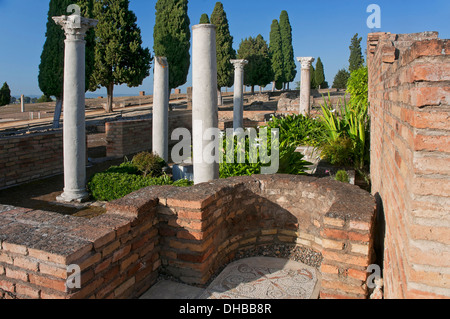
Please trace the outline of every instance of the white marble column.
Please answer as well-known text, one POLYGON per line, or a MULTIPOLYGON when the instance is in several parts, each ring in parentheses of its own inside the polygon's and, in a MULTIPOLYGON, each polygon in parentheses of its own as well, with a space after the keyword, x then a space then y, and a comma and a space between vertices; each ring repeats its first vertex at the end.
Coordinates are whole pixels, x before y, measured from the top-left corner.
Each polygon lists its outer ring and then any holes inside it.
POLYGON ((21 95, 21 112, 24 113, 25 111, 25 110, 24 95, 21 95))
POLYGON ((192 54, 192 68, 193 90, 192 102, 193 124, 192 134, 193 138, 194 183, 197 184, 208 182, 219 178, 219 162, 211 159, 212 153, 207 150, 212 150, 211 144, 216 146, 218 151, 219 141, 210 135, 218 128, 218 103, 217 80, 216 36, 216 26, 212 24, 201 24, 193 26, 192 43, 193 43, 192 54))
POLYGON ((239 60, 231 60, 231 62, 235 68, 234 93, 234 110, 233 123, 233 127, 235 131, 240 128, 244 129, 244 121, 243 117, 244 107, 244 68, 248 61, 243 59, 239 60))
POLYGON ((312 57, 298 57, 297 59, 301 64, 301 79, 300 102, 300 106, 299 113, 305 115, 309 115, 311 110, 310 102, 311 90, 311 67, 312 63, 316 59, 312 57))
POLYGON ((169 159, 169 145, 168 141, 169 127, 168 117, 169 107, 169 66, 166 57, 156 57, 154 67, 154 82, 153 105, 153 132, 152 137, 153 151, 167 162, 169 159))
POLYGON ((59 201, 68 202, 76 201, 81 202, 87 199, 88 195, 86 188, 86 139, 85 114, 85 36, 88 29, 97 25, 97 20, 89 19, 74 14, 70 16, 53 17, 54 21, 63 28, 66 37, 65 44, 64 79, 64 114, 63 133, 64 155, 64 174, 65 186, 63 194, 58 199, 59 201))

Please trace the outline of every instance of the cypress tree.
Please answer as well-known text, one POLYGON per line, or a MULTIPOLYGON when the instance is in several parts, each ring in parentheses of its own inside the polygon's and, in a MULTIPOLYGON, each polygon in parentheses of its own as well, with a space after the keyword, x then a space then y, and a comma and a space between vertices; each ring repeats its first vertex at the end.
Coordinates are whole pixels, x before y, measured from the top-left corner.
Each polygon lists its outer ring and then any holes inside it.
POLYGON ((350 77, 350 73, 345 69, 340 69, 342 70, 339 70, 334 79, 333 86, 332 85, 333 88, 342 89, 346 89, 347 87, 347 83, 350 77))
POLYGON ((166 57, 169 65, 169 86, 170 90, 178 87, 186 83, 190 65, 190 41, 191 37, 190 24, 190 20, 188 16, 188 0, 158 0, 156 4, 156 17, 154 31, 154 44, 153 48, 155 56, 166 57))
POLYGON ((282 48, 284 59, 284 80, 283 82, 287 83, 287 88, 289 88, 289 83, 294 81, 297 73, 296 68, 296 64, 294 58, 294 52, 292 42, 292 28, 290 24, 289 17, 287 11, 283 10, 281 13, 279 23, 282 42, 282 48))
POLYGON ((95 32, 97 40, 95 51, 95 69, 93 73, 93 78, 97 86, 106 87, 108 98, 106 108, 106 112, 113 112, 113 97, 114 85, 126 84, 130 87, 135 87, 141 85, 143 81, 149 74, 152 58, 148 48, 143 49, 140 28, 136 25, 137 19, 135 15, 129 8, 129 0, 97 0, 94 5, 94 15, 99 21, 95 32))
POLYGON ((238 59, 247 59, 249 63, 244 68, 245 75, 244 80, 244 85, 252 87, 252 93, 254 93, 254 87, 257 85, 263 88, 273 80, 273 74, 272 70, 268 44, 260 34, 255 38, 249 37, 248 39, 242 40, 238 52, 238 59))
POLYGON ((11 92, 9 87, 7 83, 5 82, 1 88, 0 91, 0 106, 2 106, 10 104, 11 98, 11 92))
POLYGON ((320 88, 325 88, 325 80, 324 67, 320 57, 319 57, 316 64, 316 67, 314 75, 315 80, 315 84, 317 88, 322 89, 320 88))
POLYGON ((358 37, 358 33, 353 36, 353 37, 351 41, 350 50, 349 67, 349 71, 350 73, 356 70, 357 70, 364 65, 364 58, 362 52, 361 45, 362 37, 358 37))
POLYGON ((208 16, 205 12, 203 15, 202 13, 199 24, 210 24, 210 21, 208 16))
POLYGON ((230 61, 231 60, 236 58, 236 53, 233 47, 233 38, 230 33, 227 17, 221 2, 217 2, 211 15, 211 24, 213 24, 217 27, 216 34, 217 65, 217 73, 218 97, 219 105, 222 105, 222 100, 221 87, 229 87, 233 86, 234 80, 234 68, 230 61))
POLYGON ((274 88, 281 89, 284 78, 285 78, 284 73, 284 58, 282 50, 282 43, 280 29, 279 25, 278 20, 274 19, 271 26, 269 51, 271 59, 271 64, 274 77, 273 80, 274 88))
POLYGON ((310 69, 311 79, 311 89, 316 89, 317 87, 315 77, 315 69, 313 65, 311 65, 311 71, 310 69))
MULTIPOLYGON (((46 40, 44 44, 39 67, 38 83, 41 91, 47 96, 55 96, 56 100, 53 127, 58 129, 62 106, 64 75, 64 52, 65 48, 64 41, 65 39, 64 30, 53 21, 52 17, 72 14, 66 10, 70 4, 78 4, 81 9, 81 14, 85 17, 92 18, 92 12, 93 0, 81 0, 77 1, 71 0, 50 0, 48 14, 46 29, 46 40)), ((92 84, 90 80, 94 65, 94 51, 95 41, 94 30, 90 29, 86 36, 86 92, 92 84)))

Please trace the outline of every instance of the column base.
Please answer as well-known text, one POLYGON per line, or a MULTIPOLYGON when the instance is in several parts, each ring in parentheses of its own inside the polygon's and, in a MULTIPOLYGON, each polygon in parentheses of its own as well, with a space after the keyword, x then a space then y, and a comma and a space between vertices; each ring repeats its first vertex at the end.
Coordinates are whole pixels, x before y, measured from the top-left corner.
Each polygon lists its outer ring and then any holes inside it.
POLYGON ((57 202, 69 203, 74 202, 81 203, 85 202, 89 199, 89 195, 87 191, 84 188, 83 190, 71 191, 66 191, 56 198, 57 202))

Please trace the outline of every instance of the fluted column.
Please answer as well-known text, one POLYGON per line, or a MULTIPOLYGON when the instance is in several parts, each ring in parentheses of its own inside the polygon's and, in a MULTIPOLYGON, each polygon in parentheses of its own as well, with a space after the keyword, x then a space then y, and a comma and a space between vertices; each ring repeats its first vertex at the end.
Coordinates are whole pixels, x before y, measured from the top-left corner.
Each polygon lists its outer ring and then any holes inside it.
POLYGON ((89 196, 86 190, 86 148, 85 111, 85 36, 88 29, 96 26, 98 21, 96 20, 84 18, 79 15, 74 14, 70 16, 53 17, 54 21, 63 28, 66 37, 65 44, 64 77, 64 97, 63 101, 64 109, 64 126, 63 133, 64 155, 64 172, 65 186, 63 194, 57 199, 64 202, 83 201, 89 196))

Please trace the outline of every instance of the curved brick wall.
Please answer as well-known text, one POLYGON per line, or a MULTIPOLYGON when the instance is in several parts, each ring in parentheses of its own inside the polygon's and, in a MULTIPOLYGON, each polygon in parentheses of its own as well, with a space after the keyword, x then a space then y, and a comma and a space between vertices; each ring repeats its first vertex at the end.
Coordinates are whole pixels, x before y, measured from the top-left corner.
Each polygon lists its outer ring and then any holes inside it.
POLYGON ((238 250, 252 248, 256 246, 280 243, 295 244, 313 249, 323 254, 321 298, 366 298, 368 292, 366 287, 367 269, 374 259, 372 234, 375 215, 375 200, 371 195, 357 187, 325 179, 299 176, 274 175, 268 176, 238 177, 195 186, 191 188, 150 187, 109 205, 110 212, 133 212, 140 207, 135 205, 135 198, 158 198, 157 212, 159 219, 161 254, 161 261, 165 271, 188 283, 201 285, 206 283, 219 268, 230 261, 238 250))
POLYGON ((232 178, 186 188, 176 188, 168 186, 155 186, 141 190, 108 204, 108 213, 90 220, 44 212, 11 207, 0 207, 0 298, 124 298, 137 297, 154 284, 159 271, 167 272, 187 283, 203 285, 240 250, 268 244, 285 243, 309 247, 323 254, 321 298, 366 298, 368 293, 365 283, 367 276, 366 269, 374 258, 372 234, 375 212, 375 200, 371 195, 357 187, 329 180, 298 176, 275 175, 232 178), (66 289, 65 283, 69 277, 66 268, 72 264, 80 265, 82 289, 66 289))

